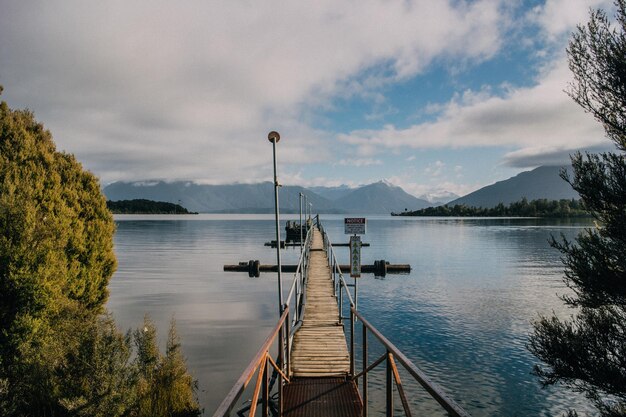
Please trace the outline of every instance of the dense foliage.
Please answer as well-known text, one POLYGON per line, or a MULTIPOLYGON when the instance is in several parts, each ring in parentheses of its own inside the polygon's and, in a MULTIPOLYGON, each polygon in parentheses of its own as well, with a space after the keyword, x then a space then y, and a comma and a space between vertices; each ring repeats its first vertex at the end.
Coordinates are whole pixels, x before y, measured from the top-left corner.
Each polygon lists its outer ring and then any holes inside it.
POLYGON ((51 136, 34 118, 30 111, 11 110, 5 102, 0 102, 0 416, 185 416, 198 414, 198 406, 193 397, 194 383, 186 371, 178 340, 172 327, 165 358, 157 354, 152 378, 146 376, 145 365, 133 357, 134 346, 139 351, 148 343, 156 344, 154 336, 139 338, 122 335, 106 312, 107 286, 116 266, 113 250, 114 223, 96 178, 82 168, 72 155, 57 152, 51 136))
POLYGON ((43 128, 28 111, 13 111, 2 101, 0 108, 0 335, 1 370, 6 371, 13 366, 12 359, 22 351, 40 343, 49 322, 69 308, 94 314, 101 313, 107 298, 107 284, 116 267, 112 239, 114 224, 100 191, 97 179, 83 169, 73 156, 56 151, 50 133, 43 128))
POLYGON ((187 209, 177 204, 166 202, 155 201, 144 199, 132 199, 134 200, 106 201, 107 206, 112 213, 117 214, 198 214, 189 212, 187 209))
POLYGON ((577 217, 589 216, 583 208, 579 200, 554 200, 540 199, 529 201, 524 197, 522 200, 512 203, 507 206, 501 203, 492 208, 474 207, 463 205, 458 205, 451 206, 445 205, 400 213, 392 213, 392 215, 401 216, 437 216, 446 217, 450 216, 455 217, 545 217, 554 218, 577 217))
POLYGON ((602 10, 593 11, 587 26, 580 26, 573 36, 568 49, 569 63, 575 80, 569 91, 574 100, 601 122, 607 135, 616 145, 619 152, 584 156, 579 153, 572 157, 574 177, 561 174, 579 193, 585 206, 596 220, 599 227, 581 233, 574 242, 553 239, 552 245, 562 252, 565 269, 564 281, 573 293, 562 297, 565 303, 575 308, 575 314, 569 319, 563 320, 556 317, 541 317, 534 325, 534 333, 530 336, 529 349, 545 364, 534 369, 544 384, 563 383, 585 394, 597 407, 603 416, 626 416, 626 159, 624 153, 626 149, 626 0, 616 0, 617 30, 612 26, 606 14, 602 10))

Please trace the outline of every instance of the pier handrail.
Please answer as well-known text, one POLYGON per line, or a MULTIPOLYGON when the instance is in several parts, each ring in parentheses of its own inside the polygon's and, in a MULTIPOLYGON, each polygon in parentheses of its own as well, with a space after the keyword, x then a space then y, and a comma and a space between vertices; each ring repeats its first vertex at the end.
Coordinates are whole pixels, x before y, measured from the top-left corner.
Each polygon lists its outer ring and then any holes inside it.
MULTIPOLYGON (((304 311, 304 307, 306 304, 306 283, 308 279, 310 254, 310 249, 313 235, 312 228, 308 228, 304 244, 290 288, 288 295, 286 299, 285 305, 290 306, 295 294, 295 300, 293 309, 294 313, 290 327, 291 329, 288 335, 288 347, 287 352, 290 353, 295 333, 301 325, 304 311)), ((286 372, 289 374, 289 367, 286 372)))
POLYGON ((269 386, 268 382, 269 370, 270 365, 274 367, 278 372, 280 376, 278 387, 278 401, 279 415, 282 408, 282 379, 289 380, 284 372, 284 335, 289 333, 289 329, 284 327, 289 327, 289 307, 285 306, 284 310, 276 325, 266 339, 261 347, 235 384, 224 399, 213 415, 213 417, 222 417, 229 416, 233 408, 258 370, 255 389, 251 403, 249 415, 254 415, 257 405, 259 395, 261 394, 263 413, 266 417, 269 404, 269 386), (269 351, 278 336, 278 366, 272 358, 269 351))
MULTIPOLYGON (((290 288, 285 304, 290 304, 291 300, 294 295, 294 291, 298 295, 298 284, 303 284, 306 280, 306 276, 308 272, 308 263, 310 256, 310 250, 312 235, 312 229, 308 229, 304 243, 304 247, 299 259, 290 288)), ((300 287, 300 291, 304 291, 304 287, 300 287)), ((298 315, 298 311, 296 311, 296 315, 298 315)), ((298 319, 302 319, 299 316, 298 319)), ((296 318, 294 316, 294 321, 296 318)))
POLYGON ((390 341, 374 326, 359 313, 337 261, 335 253, 327 233, 320 223, 319 227, 324 240, 324 247, 327 252, 334 283, 339 287, 336 295, 339 309, 339 319, 342 320, 343 302, 342 292, 346 293, 350 308, 350 375, 353 380, 362 379, 362 385, 363 416, 368 417, 368 387, 367 374, 373 369, 383 362, 387 362, 386 393, 386 416, 393 417, 393 386, 394 382, 399 394, 406 415, 410 417, 412 415, 394 359, 395 358, 405 369, 426 391, 436 401, 453 417, 471 417, 468 413, 444 392, 442 388, 432 381, 390 341), (386 353, 369 365, 367 358, 367 335, 368 329, 386 349, 386 353), (355 374, 355 324, 358 319, 362 324, 362 348, 363 356, 362 361, 363 369, 359 374, 355 374))
MULTIPOLYGON (((324 247, 328 256, 329 264, 329 268, 330 268, 334 285, 334 294, 336 298, 338 294, 341 299, 342 295, 341 292, 337 290, 337 286, 341 286, 343 284, 351 306, 355 304, 353 299, 349 291, 347 291, 348 286, 345 282, 339 263, 337 260, 335 251, 327 233, 319 220, 319 214, 318 216, 318 227, 322 235, 324 247)), ((342 314, 341 310, 342 302, 340 302, 339 317, 341 323, 341 314, 342 314)))
MULTIPOLYGON (((467 417, 471 416, 442 390, 442 388, 428 378, 425 373, 421 370, 410 360, 374 326, 370 323, 353 307, 351 307, 351 315, 357 318, 361 321, 363 328, 363 340, 366 341, 367 334, 366 331, 369 330, 387 350, 387 355, 391 354, 391 361, 394 358, 403 365, 406 370, 451 416, 467 417)), ((367 360, 364 357, 363 364, 363 371, 357 375, 353 376, 355 379, 362 376, 368 372, 367 360)))

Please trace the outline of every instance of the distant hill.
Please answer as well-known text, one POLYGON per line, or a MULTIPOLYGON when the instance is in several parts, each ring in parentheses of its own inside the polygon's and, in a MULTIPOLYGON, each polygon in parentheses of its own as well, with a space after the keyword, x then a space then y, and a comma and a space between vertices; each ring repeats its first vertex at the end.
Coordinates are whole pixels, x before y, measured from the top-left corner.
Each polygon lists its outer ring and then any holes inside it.
MULTIPOLYGON (((108 199, 113 201, 122 200, 145 199, 178 203, 195 212, 230 213, 272 213, 274 209, 273 183, 268 182, 252 184, 208 185, 197 184, 190 182, 174 182, 168 183, 161 181, 145 182, 117 182, 104 187, 104 192, 108 199)), ((298 186, 284 186, 280 188, 279 201, 281 213, 299 213, 299 192, 306 194, 316 213, 346 213, 385 214, 406 209, 413 210, 426 207, 431 204, 406 193, 400 188, 385 182, 381 182, 353 189, 346 186, 338 187, 317 187, 309 189, 298 186)))
POLYGON ((492 208, 501 203, 507 205, 520 200, 524 197, 528 200, 549 199, 547 200, 580 199, 579 195, 559 176, 560 167, 552 166, 542 166, 530 171, 523 172, 513 177, 482 188, 467 195, 449 202, 447 206, 462 205, 474 207, 492 208))
MULTIPOLYGON (((271 213, 274 209, 274 195, 273 184, 269 182, 253 184, 205 185, 188 182, 158 182, 116 182, 105 187, 103 191, 109 200, 146 199, 179 203, 192 211, 201 212, 260 213, 271 213)), ((299 192, 306 192, 317 211, 324 212, 332 211, 333 207, 329 200, 298 186, 285 186, 280 188, 279 197, 279 205, 282 212, 299 212, 299 192)))
POLYGON ((427 194, 420 195, 418 198, 425 200, 431 203, 431 205, 442 205, 459 198, 460 196, 452 192, 447 191, 443 190, 439 190, 437 191, 431 192, 427 194))
POLYGON ((428 201, 419 199, 407 193, 400 187, 396 186, 384 181, 376 182, 356 189, 334 201, 336 206, 348 212, 367 213, 383 213, 387 214, 396 211, 402 211, 405 209, 413 210, 427 207, 431 205, 428 201))
POLYGON ((313 192, 319 195, 332 201, 336 200, 345 196, 355 190, 346 185, 342 185, 337 187, 327 187, 321 186, 309 187, 308 189, 313 192))

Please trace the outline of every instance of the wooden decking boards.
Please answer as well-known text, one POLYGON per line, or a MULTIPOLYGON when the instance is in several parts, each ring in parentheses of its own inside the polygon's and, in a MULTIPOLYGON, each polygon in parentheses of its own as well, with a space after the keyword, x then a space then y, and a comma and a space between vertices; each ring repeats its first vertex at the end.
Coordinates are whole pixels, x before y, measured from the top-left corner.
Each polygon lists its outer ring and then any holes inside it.
POLYGON ((349 378, 350 362, 343 326, 339 321, 339 312, 336 298, 333 294, 333 284, 327 255, 323 248, 322 235, 318 229, 314 227, 310 256, 308 279, 306 286, 306 301, 302 326, 295 334, 291 354, 291 382, 284 386, 285 403, 284 415, 292 417, 357 417, 362 416, 363 405, 355 383, 349 378))
POLYGON ((333 287, 327 255, 323 249, 322 235, 316 227, 313 231, 313 236, 306 294, 306 302, 302 327, 295 333, 291 355, 291 368, 294 377, 344 377, 348 375, 350 363, 343 327, 339 322, 337 301, 333 294, 333 287))

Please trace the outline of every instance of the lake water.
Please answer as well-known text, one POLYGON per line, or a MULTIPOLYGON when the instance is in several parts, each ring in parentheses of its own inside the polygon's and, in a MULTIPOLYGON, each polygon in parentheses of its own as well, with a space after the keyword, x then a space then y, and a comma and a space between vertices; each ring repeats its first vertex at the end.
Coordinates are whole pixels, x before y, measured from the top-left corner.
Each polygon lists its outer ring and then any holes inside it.
MULTIPOLYGON (((362 250, 363 264, 382 258, 393 263, 410 263, 413 271, 407 275, 389 275, 383 279, 368 274, 359 280, 359 310, 399 348, 473 416, 558 416, 569 408, 589 410, 583 397, 561 388, 542 389, 531 371, 536 360, 525 348, 532 321, 540 314, 557 314, 566 318, 573 312, 563 306, 557 295, 565 292, 559 253, 547 244, 551 234, 572 238, 590 223, 578 220, 409 218, 368 216, 368 230, 362 241, 372 244, 362 250)), ((146 313, 157 323, 163 346, 170 319, 175 318, 190 371, 199 382, 199 397, 206 415, 211 415, 258 349, 277 319, 276 274, 261 274, 261 278, 249 278, 247 274, 223 272, 223 265, 256 259, 267 264, 275 264, 275 251, 262 244, 275 238, 272 215, 198 215, 194 216, 117 216, 116 251, 119 267, 111 281, 108 306, 122 329, 139 327, 146 313)), ((333 242, 348 242, 343 230, 343 216, 328 215, 320 217, 333 242)), ((370 387, 372 400, 384 403, 382 367, 370 387)), ((282 252, 283 263, 297 263, 300 249, 287 249, 282 252)), ((436 413, 432 400, 415 404, 428 415, 436 413)), ((419 400, 423 395, 403 376, 412 397, 419 400)), ((337 248, 340 263, 348 263, 347 248, 337 248)), ((283 274, 283 288, 287 289, 293 274, 283 274)), ((370 347, 370 361, 376 357, 376 348, 370 347)))

